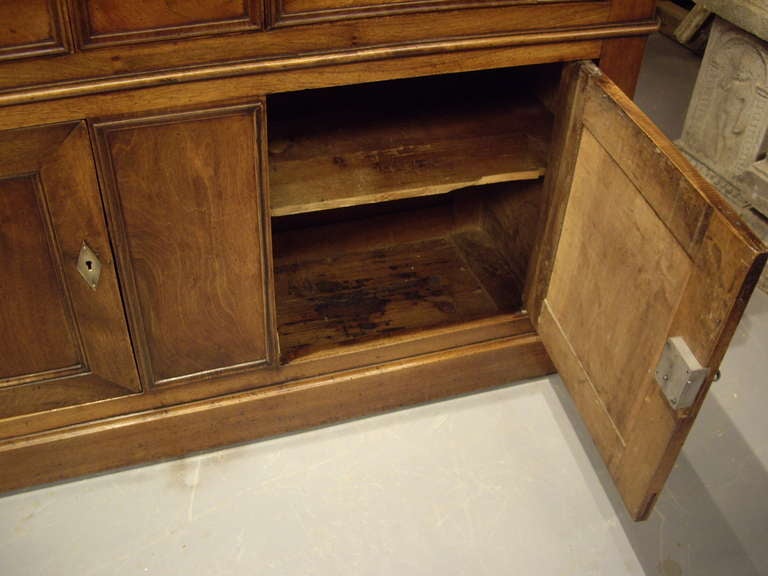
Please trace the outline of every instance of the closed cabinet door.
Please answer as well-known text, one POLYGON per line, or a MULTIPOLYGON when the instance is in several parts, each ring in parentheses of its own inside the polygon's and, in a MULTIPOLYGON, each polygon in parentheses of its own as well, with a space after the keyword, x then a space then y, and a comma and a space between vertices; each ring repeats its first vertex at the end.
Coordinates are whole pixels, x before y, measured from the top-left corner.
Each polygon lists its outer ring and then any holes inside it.
POLYGON ((273 347, 268 311, 266 229, 261 163, 262 105, 256 104, 101 122, 95 124, 102 182, 128 310, 143 379, 151 387, 202 379, 263 366, 271 360, 273 347))
POLYGON ((0 419, 135 393, 141 390, 107 235, 88 133, 83 122, 0 132, 0 314, 0 419))
POLYGON ((766 260, 766 248, 736 216, 713 187, 698 175, 677 149, 609 79, 590 63, 566 67, 552 162, 545 186, 549 208, 532 269, 533 279, 526 303, 539 334, 594 439, 631 515, 640 520, 648 515, 680 451, 766 260))

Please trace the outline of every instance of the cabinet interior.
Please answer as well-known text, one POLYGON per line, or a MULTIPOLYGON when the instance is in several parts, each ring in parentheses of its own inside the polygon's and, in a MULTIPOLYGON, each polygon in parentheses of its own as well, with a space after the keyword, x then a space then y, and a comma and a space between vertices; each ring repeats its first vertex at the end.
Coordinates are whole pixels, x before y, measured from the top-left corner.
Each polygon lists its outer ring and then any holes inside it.
POLYGON ((349 345, 521 311, 526 272, 541 208, 541 189, 553 118, 547 106, 556 85, 558 66, 548 66, 421 78, 273 95, 268 100, 269 177, 278 333, 282 362, 349 345))

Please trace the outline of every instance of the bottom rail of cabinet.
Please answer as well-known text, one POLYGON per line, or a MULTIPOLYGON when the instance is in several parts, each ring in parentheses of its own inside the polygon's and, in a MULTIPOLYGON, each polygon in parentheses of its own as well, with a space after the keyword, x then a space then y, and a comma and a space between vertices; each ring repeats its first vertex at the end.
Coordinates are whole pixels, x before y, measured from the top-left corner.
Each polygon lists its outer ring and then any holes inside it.
POLYGON ((486 342, 311 379, 301 380, 181 405, 102 420, 16 438, 0 444, 0 493, 129 466, 177 457, 191 453, 301 430, 481 390, 551 373, 554 368, 538 336, 533 334, 486 342))

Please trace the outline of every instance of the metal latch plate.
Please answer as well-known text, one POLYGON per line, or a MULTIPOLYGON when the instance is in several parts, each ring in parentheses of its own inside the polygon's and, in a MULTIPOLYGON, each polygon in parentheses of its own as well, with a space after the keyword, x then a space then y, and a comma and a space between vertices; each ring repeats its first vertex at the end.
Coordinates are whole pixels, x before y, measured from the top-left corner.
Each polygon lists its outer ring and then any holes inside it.
POLYGON ((709 372, 708 368, 702 367, 685 341, 682 337, 673 337, 668 340, 665 345, 655 373, 655 377, 673 409, 685 409, 692 405, 709 372))

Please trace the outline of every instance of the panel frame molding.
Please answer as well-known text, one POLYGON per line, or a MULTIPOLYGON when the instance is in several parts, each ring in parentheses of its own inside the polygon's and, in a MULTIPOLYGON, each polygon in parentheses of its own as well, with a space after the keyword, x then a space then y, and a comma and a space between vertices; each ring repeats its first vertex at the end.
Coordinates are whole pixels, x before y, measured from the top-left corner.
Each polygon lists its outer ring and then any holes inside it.
POLYGON ((75 314, 71 294, 64 273, 60 247, 55 230, 50 211, 49 204, 38 166, 35 171, 10 176, 0 175, 0 180, 29 180, 34 194, 38 214, 45 236, 48 252, 58 287, 61 293, 64 314, 67 322, 67 328, 78 362, 72 365, 9 377, 0 377, 0 391, 32 383, 43 383, 48 380, 70 377, 83 376, 91 373, 82 334, 75 314))
POLYGON ((74 44, 71 32, 70 19, 68 5, 68 0, 47 0, 51 29, 51 37, 45 40, 23 44, 0 47, 0 62, 43 56, 69 54, 74 51, 74 44))
POLYGON ((79 49, 86 50, 108 46, 117 46, 194 37, 262 30, 264 21, 263 6, 261 0, 243 0, 244 14, 238 18, 233 18, 139 29, 128 32, 93 33, 90 23, 90 15, 86 0, 68 0, 71 4, 71 20, 76 44, 79 49))

